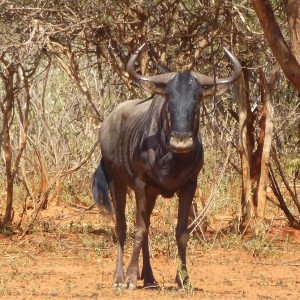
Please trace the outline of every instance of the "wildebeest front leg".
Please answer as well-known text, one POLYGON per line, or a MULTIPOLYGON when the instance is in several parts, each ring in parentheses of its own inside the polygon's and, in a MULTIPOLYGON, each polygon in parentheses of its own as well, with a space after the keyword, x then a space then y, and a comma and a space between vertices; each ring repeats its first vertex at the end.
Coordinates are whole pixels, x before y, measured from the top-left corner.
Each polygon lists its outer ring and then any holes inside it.
POLYGON ((186 261, 186 250, 187 244, 189 237, 189 233, 187 229, 188 225, 188 219, 192 201, 196 189, 197 181, 195 180, 181 188, 178 193, 179 198, 178 219, 178 223, 176 229, 176 237, 178 248, 178 253, 180 261, 179 266, 176 277, 176 281, 179 287, 182 287, 190 285, 190 281, 187 270, 186 261))
POLYGON ((153 273, 150 261, 149 247, 149 243, 148 234, 144 239, 142 248, 143 252, 143 266, 141 275, 141 279, 144 280, 144 288, 148 288, 152 289, 159 288, 159 284, 158 283, 155 279, 153 273))
MULTIPOLYGON (((146 198, 146 191, 145 182, 139 181, 136 185, 135 189, 136 203, 136 222, 134 236, 134 243, 132 257, 126 273, 125 283, 129 289, 135 289, 137 285, 137 281, 139 277, 139 256, 141 249, 148 251, 145 248, 146 243, 148 243, 147 236, 150 223, 150 217, 154 204, 151 200, 146 198), (150 202, 147 201, 150 200, 150 202)), ((149 279, 148 274, 143 273, 144 278, 146 281, 150 280, 154 282, 155 281, 153 276, 149 279)), ((150 262, 147 262, 148 259, 146 259, 146 270, 152 272, 150 262)), ((149 256, 147 252, 143 255, 149 256)))

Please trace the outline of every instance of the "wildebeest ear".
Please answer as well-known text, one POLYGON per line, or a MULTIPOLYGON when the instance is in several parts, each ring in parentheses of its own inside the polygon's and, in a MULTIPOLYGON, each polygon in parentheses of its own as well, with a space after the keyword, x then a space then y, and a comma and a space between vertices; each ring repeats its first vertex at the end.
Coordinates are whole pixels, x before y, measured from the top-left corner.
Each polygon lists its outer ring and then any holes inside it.
POLYGON ((150 81, 144 80, 139 80, 139 84, 142 88, 148 92, 152 93, 156 93, 161 95, 165 95, 165 89, 166 85, 162 83, 154 83, 150 81))
POLYGON ((210 97, 208 96, 215 95, 217 96, 223 94, 229 87, 229 85, 227 84, 221 84, 223 85, 218 85, 204 86, 203 98, 210 97))

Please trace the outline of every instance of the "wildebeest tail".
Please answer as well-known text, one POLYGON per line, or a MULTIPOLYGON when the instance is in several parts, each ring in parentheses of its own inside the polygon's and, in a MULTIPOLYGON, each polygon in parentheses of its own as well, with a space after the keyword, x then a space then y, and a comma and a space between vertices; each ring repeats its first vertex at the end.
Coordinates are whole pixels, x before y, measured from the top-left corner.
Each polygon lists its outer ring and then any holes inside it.
POLYGON ((109 190, 109 189, 106 176, 103 168, 103 164, 102 159, 99 165, 95 171, 92 178, 92 194, 95 201, 97 205, 103 204, 111 214, 113 211, 112 203, 110 199, 109 190))

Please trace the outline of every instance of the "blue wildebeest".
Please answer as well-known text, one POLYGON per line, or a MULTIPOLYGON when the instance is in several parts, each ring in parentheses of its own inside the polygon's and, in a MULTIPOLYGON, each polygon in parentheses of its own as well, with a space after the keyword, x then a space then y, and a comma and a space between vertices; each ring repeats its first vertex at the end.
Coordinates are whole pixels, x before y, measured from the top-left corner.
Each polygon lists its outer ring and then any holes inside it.
POLYGON ((189 282, 186 264, 186 249, 189 233, 187 228, 190 209, 197 184, 197 176, 203 165, 203 149, 199 131, 199 114, 200 104, 203 98, 213 93, 215 89, 221 88, 236 80, 241 72, 241 67, 238 61, 229 51, 225 50, 233 65, 233 72, 230 77, 223 79, 214 78, 192 71, 178 72, 172 72, 154 76, 142 76, 135 71, 134 64, 144 46, 143 44, 130 58, 127 65, 128 74, 145 89, 152 92, 154 96, 145 100, 132 100, 121 103, 116 108, 104 121, 100 130, 100 144, 102 155, 101 161, 93 176, 93 194, 97 203, 101 201, 112 211, 110 199, 111 194, 115 214, 118 249, 116 268, 113 281, 113 287, 136 288, 138 278, 144 279, 144 287, 157 287, 158 285, 154 277, 149 258, 148 236, 150 221, 150 217, 158 195, 168 198, 177 193, 179 198, 178 219, 176 230, 176 237, 180 262, 180 266, 176 276, 176 282, 180 286, 189 282), (126 235, 126 221, 125 216, 126 194, 128 186, 135 192, 136 202, 136 221, 134 233, 134 243, 132 256, 125 276, 123 269, 123 262, 124 246, 126 235), (143 254, 143 265, 140 278, 139 276, 139 256, 141 249, 143 254))

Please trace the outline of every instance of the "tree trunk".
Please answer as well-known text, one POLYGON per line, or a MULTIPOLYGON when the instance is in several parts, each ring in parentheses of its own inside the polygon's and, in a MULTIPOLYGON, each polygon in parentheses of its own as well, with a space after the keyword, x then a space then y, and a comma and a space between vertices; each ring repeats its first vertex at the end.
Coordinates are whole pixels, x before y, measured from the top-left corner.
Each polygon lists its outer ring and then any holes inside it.
MULTIPOLYGON (((288 45, 285 40, 277 23, 274 15, 272 7, 269 0, 252 0, 252 3, 267 40, 273 53, 281 67, 287 78, 294 86, 300 93, 300 66, 288 45)), ((287 0, 291 7, 294 4, 291 2, 298 2, 299 5, 299 0, 287 0)), ((299 34, 299 30, 297 34, 299 34)))
POLYGON ((1 230, 5 230, 6 227, 10 227, 12 223, 13 215, 12 209, 13 195, 13 184, 12 161, 12 154, 10 132, 10 122, 12 114, 13 109, 14 93, 13 85, 14 75, 14 71, 9 68, 8 71, 8 75, 5 79, 6 100, 6 104, 5 108, 1 103, 1 109, 3 113, 3 123, 2 132, 3 140, 2 144, 5 157, 6 179, 6 208, 5 213, 2 224, 0 224, 1 230))
POLYGON ((6 174, 6 209, 2 224, 0 224, 1 231, 9 232, 9 228, 11 227, 13 219, 13 188, 14 182, 25 146, 27 138, 28 122, 30 100, 29 87, 29 82, 24 70, 21 66, 17 67, 13 65, 9 65, 6 60, 2 59, 2 61, 7 67, 7 77, 2 73, 2 77, 5 83, 6 98, 5 101, 1 102, 1 108, 3 115, 3 126, 2 130, 3 140, 3 148, 5 156, 6 174), (20 141, 19 148, 16 152, 16 156, 13 162, 10 131, 11 120, 16 96, 20 98, 21 92, 17 95, 14 91, 15 86, 14 77, 18 76, 17 80, 22 81, 23 85, 22 87, 24 92, 24 112, 21 108, 19 111, 21 123, 19 128, 20 132, 20 141))
POLYGON ((253 146, 253 142, 250 138, 249 128, 250 130, 249 121, 250 119, 249 114, 251 114, 250 106, 249 93, 249 87, 246 81, 248 77, 247 74, 247 70, 243 70, 243 74, 240 78, 238 82, 239 86, 239 150, 241 159, 242 173, 242 196, 241 203, 242 209, 243 219, 249 221, 253 219, 254 215, 253 197, 251 189, 251 159, 253 146))
MULTIPOLYGON (((260 136, 255 140, 254 120, 255 114, 251 111, 250 100, 248 73, 247 69, 243 69, 243 75, 239 81, 239 150, 241 159, 242 171, 242 212, 243 216, 242 230, 246 225, 252 230, 256 232, 261 228, 261 223, 265 220, 266 197, 267 184, 269 171, 269 162, 272 139, 273 125, 273 109, 271 89, 265 78, 261 70, 261 89, 262 109, 260 113, 260 136)), ((273 75, 272 83, 276 80, 276 71, 273 75)))
POLYGON ((299 64, 300 64, 300 1, 298 0, 287 0, 286 5, 287 14, 288 20, 289 31, 290 39, 291 49, 293 53, 299 64))
POLYGON ((271 147, 272 143, 273 123, 274 110, 273 107, 272 95, 271 90, 269 85, 266 81, 263 74, 261 75, 265 92, 264 95, 264 101, 263 99, 265 109, 264 121, 261 128, 261 132, 263 133, 263 146, 261 155, 260 166, 260 174, 258 182, 257 193, 257 215, 258 219, 262 221, 265 217, 266 197, 267 186, 269 170, 269 164, 271 147))

